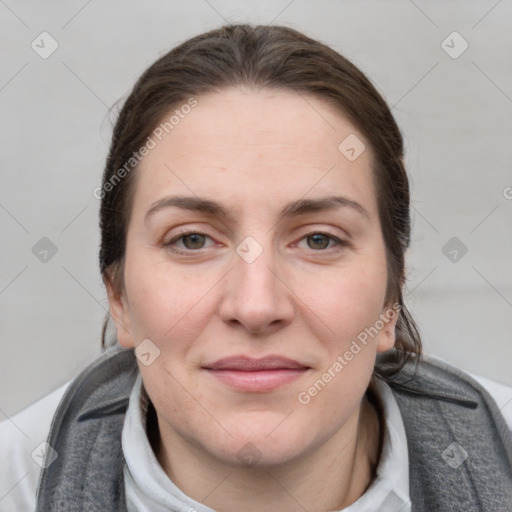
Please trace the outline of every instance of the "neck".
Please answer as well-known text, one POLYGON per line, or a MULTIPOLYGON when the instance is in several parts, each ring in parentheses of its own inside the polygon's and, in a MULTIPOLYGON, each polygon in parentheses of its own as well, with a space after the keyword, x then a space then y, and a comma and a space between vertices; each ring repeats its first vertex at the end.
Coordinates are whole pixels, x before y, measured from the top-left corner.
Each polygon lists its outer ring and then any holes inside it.
POLYGON ((267 509, 288 512, 310 510, 321 511, 340 510, 354 503, 366 490, 374 479, 379 457, 381 438, 381 429, 377 412, 365 396, 360 407, 343 427, 332 437, 320 446, 290 463, 286 463, 279 466, 247 467, 228 465, 210 456, 178 435, 162 428, 151 404, 148 413, 148 434, 152 448, 163 469, 176 486, 193 499, 219 512, 243 511, 254 512, 267 509))

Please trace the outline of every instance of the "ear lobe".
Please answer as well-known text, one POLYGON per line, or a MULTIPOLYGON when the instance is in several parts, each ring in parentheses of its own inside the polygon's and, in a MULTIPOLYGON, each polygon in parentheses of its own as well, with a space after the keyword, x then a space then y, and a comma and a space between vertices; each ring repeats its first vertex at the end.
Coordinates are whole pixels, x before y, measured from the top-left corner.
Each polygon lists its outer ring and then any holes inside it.
POLYGON ((104 281, 106 286, 109 304, 110 315, 116 327, 118 343, 125 348, 130 348, 134 347, 133 338, 131 335, 131 329, 129 311, 129 307, 123 293, 119 294, 115 291, 111 282, 108 279, 104 281))
POLYGON ((396 340, 396 326, 401 312, 393 307, 388 307, 383 310, 381 317, 385 325, 381 330, 378 337, 377 346, 377 353, 384 352, 393 348, 396 340))

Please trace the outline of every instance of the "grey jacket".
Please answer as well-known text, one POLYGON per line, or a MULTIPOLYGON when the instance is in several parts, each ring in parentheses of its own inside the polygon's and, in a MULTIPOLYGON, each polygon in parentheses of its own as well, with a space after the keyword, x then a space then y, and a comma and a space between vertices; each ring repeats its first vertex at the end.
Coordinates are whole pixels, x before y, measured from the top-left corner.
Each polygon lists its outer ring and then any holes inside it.
MULTIPOLYGON (((388 380, 399 406, 407 435, 410 469, 410 496, 413 512, 512 512, 512 435, 492 398, 480 385, 466 374, 429 357, 423 357, 417 366, 409 364, 393 380, 388 380)), ((88 367, 70 384, 55 413, 47 442, 58 452, 58 458, 42 471, 37 490, 37 512, 95 512, 126 511, 123 471, 124 461, 121 442, 121 433, 131 391, 138 373, 138 368, 134 352, 116 346, 108 350, 88 367)), ((377 366, 382 369, 393 364, 396 354, 392 351, 378 359, 377 366)))

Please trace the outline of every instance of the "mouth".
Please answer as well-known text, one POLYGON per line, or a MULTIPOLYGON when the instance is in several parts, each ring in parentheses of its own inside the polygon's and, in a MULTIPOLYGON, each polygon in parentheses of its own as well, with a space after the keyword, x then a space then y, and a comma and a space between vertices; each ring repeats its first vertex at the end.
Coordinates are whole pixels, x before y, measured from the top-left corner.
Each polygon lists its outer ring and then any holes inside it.
POLYGON ((270 356, 259 359, 256 359, 245 356, 235 356, 222 359, 210 364, 206 364, 202 368, 207 371, 214 377, 229 387, 246 392, 267 392, 281 387, 303 376, 309 369, 311 368, 295 360, 281 356, 270 356))

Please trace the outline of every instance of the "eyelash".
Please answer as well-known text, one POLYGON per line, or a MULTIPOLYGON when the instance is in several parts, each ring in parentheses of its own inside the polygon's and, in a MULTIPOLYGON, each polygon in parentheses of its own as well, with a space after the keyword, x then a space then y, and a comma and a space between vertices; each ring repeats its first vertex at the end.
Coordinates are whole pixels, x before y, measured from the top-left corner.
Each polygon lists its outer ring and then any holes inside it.
MULTIPOLYGON (((318 254, 323 252, 324 253, 335 251, 339 251, 350 245, 347 241, 341 239, 329 233, 321 231, 313 231, 304 235, 299 241, 299 242, 314 235, 323 235, 335 242, 335 246, 330 248, 316 250, 314 249, 309 249, 314 253, 318 254)), ((185 255, 189 255, 195 252, 199 252, 203 249, 196 249, 198 250, 191 249, 185 250, 179 249, 173 246, 176 242, 185 237, 194 234, 201 235, 211 239, 209 236, 196 230, 189 230, 180 233, 167 242, 162 245, 177 254, 185 255)))

